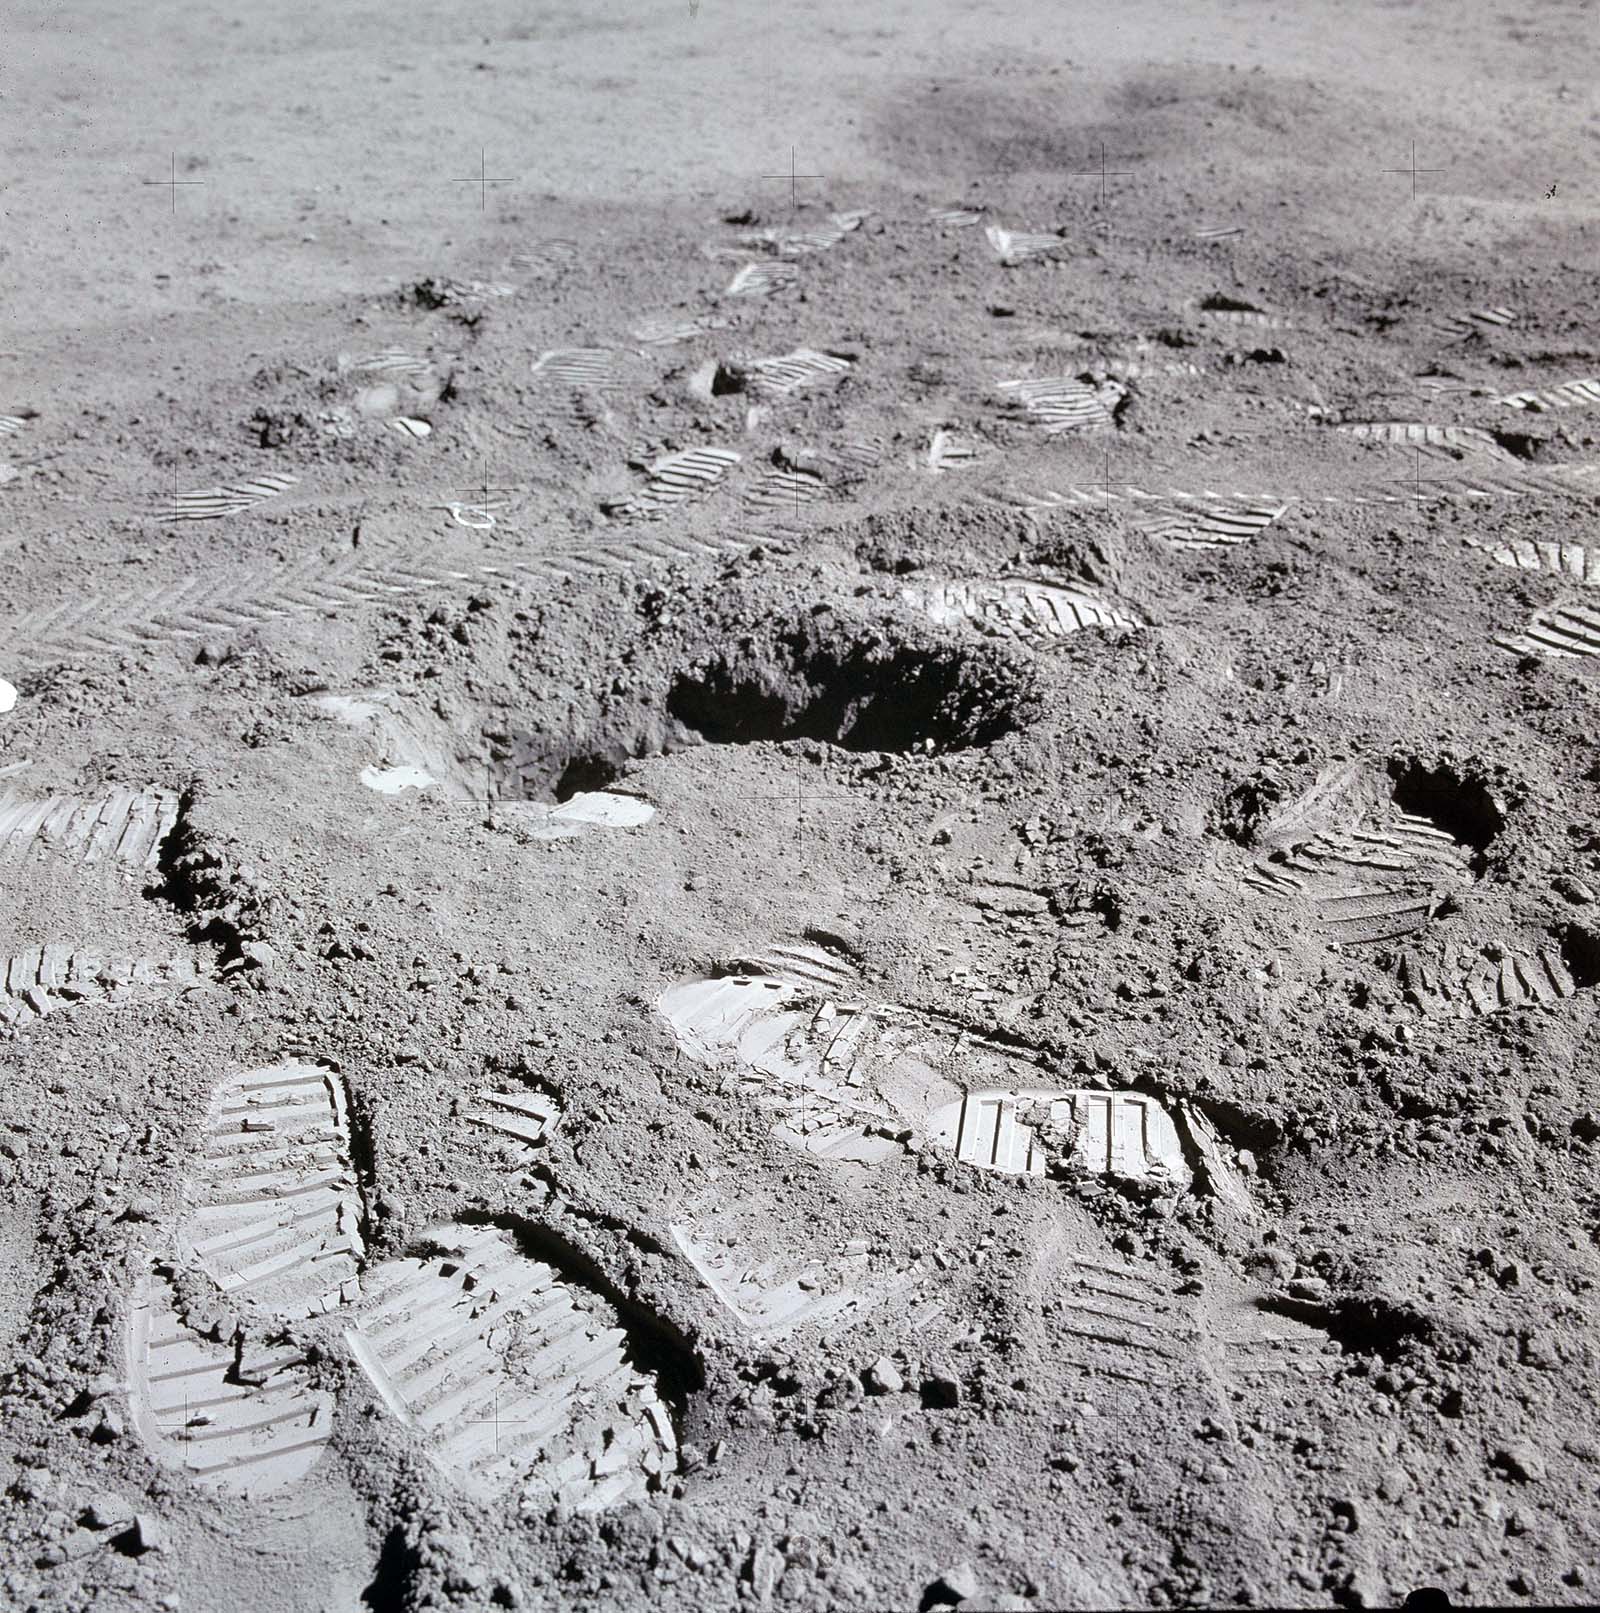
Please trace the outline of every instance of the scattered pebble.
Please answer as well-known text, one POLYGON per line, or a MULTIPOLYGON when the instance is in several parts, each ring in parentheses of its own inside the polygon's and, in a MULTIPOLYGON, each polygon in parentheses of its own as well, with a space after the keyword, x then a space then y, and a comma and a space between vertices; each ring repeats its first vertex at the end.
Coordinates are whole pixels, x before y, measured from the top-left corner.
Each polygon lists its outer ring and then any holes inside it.
POLYGON ((92 1529, 103 1529, 121 1527, 133 1521, 134 1510, 130 1503, 114 1493, 106 1492, 97 1495, 90 1500, 84 1510, 84 1520, 92 1529))

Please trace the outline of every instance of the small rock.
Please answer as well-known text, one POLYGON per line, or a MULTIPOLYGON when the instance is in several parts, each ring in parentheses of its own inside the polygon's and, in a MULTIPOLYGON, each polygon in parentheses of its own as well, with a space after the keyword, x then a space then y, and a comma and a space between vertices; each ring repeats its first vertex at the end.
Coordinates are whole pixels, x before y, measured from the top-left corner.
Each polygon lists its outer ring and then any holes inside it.
POLYGON ((134 1517, 133 1507, 121 1497, 106 1491, 91 1498, 84 1510, 84 1520, 91 1528, 104 1529, 123 1526, 131 1522, 134 1517))
POLYGON ((1517 1441, 1495 1449, 1490 1462, 1515 1482, 1524 1483, 1541 1479, 1545 1476, 1546 1468, 1543 1456, 1536 1447, 1525 1441, 1517 1441))
POLYGON ((959 1603, 975 1598, 979 1594, 980 1584, 976 1571, 970 1561, 964 1561, 943 1571, 929 1588, 932 1598, 959 1603))
POLYGON ((0 679, 0 715, 4 715, 14 709, 18 698, 17 689, 7 681, 0 679))
POLYGON ((141 1512, 134 1515, 134 1547, 139 1553, 164 1551, 166 1547, 166 1532, 158 1519, 152 1514, 141 1512))
POLYGON ((247 964, 262 968, 272 968, 277 960, 276 950, 269 944, 262 941, 254 941, 246 944, 242 949, 242 957, 247 964))
POLYGON ((785 1561, 781 1554, 767 1546, 756 1546, 746 1564, 746 1576, 753 1588, 755 1595, 764 1602, 770 1599, 784 1571, 785 1561))
POLYGON ((903 1378, 887 1356, 878 1359, 866 1372, 866 1385, 870 1394, 891 1394, 901 1392, 905 1387, 903 1378))
POLYGON ((101 1537, 87 1527, 75 1530, 59 1543, 59 1548, 64 1554, 65 1560, 77 1560, 87 1556, 101 1546, 101 1537))

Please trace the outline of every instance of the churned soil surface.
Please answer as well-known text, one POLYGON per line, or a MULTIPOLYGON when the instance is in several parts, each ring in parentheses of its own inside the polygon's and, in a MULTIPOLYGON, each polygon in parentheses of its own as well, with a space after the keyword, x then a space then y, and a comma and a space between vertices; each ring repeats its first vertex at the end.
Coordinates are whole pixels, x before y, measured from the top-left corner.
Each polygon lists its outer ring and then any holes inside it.
POLYGON ((1465 1602, 1587 1605, 1600 1572, 1596 1357, 1600 767, 1595 763, 1600 391, 1591 5, 1088 6, 589 4, 16 8, 0 295, 0 796, 0 1601, 20 1609, 1013 1608, 1378 1605, 1430 1584, 1465 1602))

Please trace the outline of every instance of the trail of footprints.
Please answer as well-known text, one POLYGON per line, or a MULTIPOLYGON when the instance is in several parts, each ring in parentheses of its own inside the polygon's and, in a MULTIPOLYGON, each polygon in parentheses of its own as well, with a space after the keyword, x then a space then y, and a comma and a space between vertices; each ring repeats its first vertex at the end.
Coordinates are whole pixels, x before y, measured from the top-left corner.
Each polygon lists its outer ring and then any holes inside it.
POLYGON ((1536 612, 1522 632, 1497 635, 1496 642, 1502 647, 1516 653, 1560 657, 1588 657, 1600 654, 1600 609, 1577 602, 1558 602, 1536 612))
POLYGON ((1045 580, 1018 577, 983 581, 957 581, 911 585, 902 589, 901 597, 939 626, 965 626, 989 636, 1029 642, 1045 641, 1093 627, 1133 629, 1141 625, 1135 618, 1113 608, 1085 590, 1045 580))
POLYGON ((36 947, 0 962, 0 1026, 16 1027, 44 1017, 59 1007, 97 1001, 153 1001, 202 987, 206 978, 192 958, 161 960, 104 954, 58 942, 36 947))
POLYGON ((644 488, 630 497, 603 506, 607 514, 622 522, 652 521, 661 519, 689 502, 702 499, 715 492, 732 467, 740 463, 741 455, 735 450, 706 446, 665 455, 651 463, 647 469, 648 480, 644 488))
POLYGON ((260 476, 235 484, 211 487, 174 495, 155 507, 153 513, 159 519, 167 521, 192 521, 220 519, 246 513, 265 501, 278 497, 297 484, 298 477, 280 473, 265 473, 260 476))
POLYGON ((333 1397, 312 1387, 307 1356, 292 1344, 247 1344, 235 1333, 191 1325, 179 1310, 170 1276, 142 1254, 135 1256, 130 1274, 126 1347, 131 1422, 152 1457, 165 1466, 185 1470, 203 1484, 254 1498, 291 1484, 305 1476, 321 1456, 331 1434, 333 1397))
MULTIPOLYGON (((382 1404, 444 1474, 481 1499, 506 1493, 589 1511, 643 1494, 676 1467, 676 1436, 670 1410, 606 1302, 522 1250, 510 1235, 484 1223, 434 1227, 419 1240, 419 1252, 366 1267, 363 1202, 352 1166, 346 1095, 338 1074, 327 1066, 293 1062, 227 1076, 212 1092, 203 1151, 188 1181, 171 1263, 140 1253, 130 1265, 126 1351, 131 1421, 155 1459, 213 1486, 252 1497, 302 1479, 322 1453, 331 1432, 333 1399, 311 1383, 309 1358, 293 1341, 293 1322, 339 1308, 348 1315, 345 1344, 382 1404), (178 1302, 183 1273, 209 1277, 218 1302, 208 1315, 188 1315, 178 1302)), ((521 1095, 485 1092, 468 1118, 526 1143, 538 1142, 560 1117, 556 1107, 521 1095)))
POLYGON ((1033 1067, 998 1047, 942 1033, 895 1006, 867 1002, 852 971, 818 947, 790 946, 753 961, 744 969, 687 980, 665 990, 657 1006, 685 1055, 714 1069, 731 1061, 746 1095, 773 1115, 771 1133, 776 1140, 828 1160, 878 1165, 928 1141, 950 1148, 962 1162, 1011 1173, 1043 1174, 1048 1167, 1097 1170, 1188 1185, 1192 1176, 1175 1124, 1185 1126, 1195 1156, 1205 1161, 1211 1187, 1241 1204, 1245 1199, 1204 1119, 1185 1112, 1177 1123, 1159 1102, 1143 1095, 1038 1087, 1033 1067))
POLYGON ((851 1239, 821 1253, 778 1232, 790 1219, 771 1190, 745 1187, 735 1196, 710 1187, 678 1205, 670 1228, 674 1243, 713 1295, 743 1329, 764 1339, 782 1339, 799 1327, 815 1327, 825 1334, 840 1332, 877 1306, 892 1300, 908 1314, 913 1332, 927 1326, 937 1316, 937 1269, 925 1258, 898 1264, 864 1239, 851 1239))
POLYGON ((137 871, 154 870, 162 844, 177 822, 179 802, 177 795, 155 789, 137 790, 120 789, 103 798, 52 796, 40 800, 0 791, 0 865, 60 856, 85 865, 109 864, 137 871))
POLYGON ((557 1502, 587 1512, 643 1495, 676 1465, 676 1439, 671 1416, 650 1372, 633 1361, 627 1335, 598 1296, 579 1290, 491 1225, 455 1225, 423 1236, 439 1250, 387 1263, 369 1277, 370 1303, 344 1334, 352 1356, 396 1421, 416 1432, 429 1459, 481 1499, 516 1491, 529 1502, 557 1502))
POLYGON ((1496 948, 1497 957, 1465 954, 1451 942, 1438 962, 1428 962, 1412 952, 1402 953, 1396 973, 1410 1000, 1428 1015, 1488 1015, 1505 1010, 1541 1006, 1554 1007, 1580 989, 1559 946, 1548 944, 1523 955, 1496 948))
POLYGON ((253 1305, 282 1320, 318 1314, 359 1296, 359 1269, 364 1257, 364 1212, 351 1161, 349 1126, 342 1083, 332 1071, 317 1065, 292 1063, 227 1078, 213 1089, 206 1122, 206 1144, 176 1238, 185 1263, 203 1269, 224 1296, 253 1305))
MULTIPOLYGON (((157 1460, 251 1497, 302 1479, 329 1440, 333 1405, 291 1335, 295 1321, 341 1309, 349 1352, 389 1414, 468 1493, 597 1508, 647 1493, 676 1463, 671 1411, 608 1305, 488 1223, 433 1228, 408 1255, 368 1268, 344 1086, 331 1068, 294 1062, 229 1076, 215 1086, 170 1265, 140 1254, 129 1273, 128 1388, 135 1428, 157 1460), (202 1272, 226 1306, 218 1319, 184 1312, 177 1279, 202 1272)), ((1199 1112, 1137 1092, 1050 1088, 1006 1051, 947 1036, 892 1005, 869 1003, 852 971, 821 949, 799 946, 666 989, 657 1005, 684 1052, 702 1064, 736 1071, 744 1094, 769 1112, 774 1139, 833 1164, 879 1165, 930 1144, 965 1166, 1021 1174, 1100 1172, 1210 1190, 1245 1215, 1250 1201, 1224 1147, 1199 1112)), ((893 1299, 917 1325, 938 1312, 927 1261, 893 1265, 862 1239, 822 1253, 769 1248, 779 1209, 755 1192, 701 1195, 680 1207, 670 1230, 680 1252, 742 1327, 774 1339, 806 1324, 830 1329, 893 1299)), ((1404 813, 1295 840, 1251 874, 1272 894, 1309 898, 1334 940, 1366 942, 1414 933, 1431 908, 1413 884, 1466 877, 1461 849, 1428 820, 1404 813)), ((470 575, 409 562, 397 570, 252 580, 220 603, 189 583, 143 600, 114 628, 102 606, 72 602, 22 620, 40 644, 72 636, 113 648, 131 631, 236 629, 330 602, 402 597, 470 575)), ((0 862, 58 850, 82 860, 150 869, 176 814, 172 798, 147 790, 96 801, 0 799, 0 862)), ((1122 1269, 1079 1260, 1060 1330, 1174 1366, 1203 1338, 1167 1287, 1122 1269)), ((1088 628, 1139 625, 1092 596, 1045 580, 1009 579, 910 588, 905 597, 939 622, 1039 642, 1088 628)), ((6 964, 0 1017, 46 1013, 53 997, 186 984, 183 967, 99 959, 52 946, 6 964)), ((1451 1001, 1458 989, 1476 1012, 1563 999, 1577 987, 1557 950, 1468 969, 1454 985, 1408 955, 1400 969, 1407 988, 1451 1001)), ((1144 528, 1180 546, 1224 547, 1250 541, 1284 513, 1290 500, 1168 491, 1144 528)), ((623 524, 657 520, 717 490, 740 455, 705 445, 652 460, 642 490, 608 508, 623 524)), ((759 300, 795 286, 800 258, 830 250, 863 221, 852 213, 813 227, 747 233, 739 246, 771 254, 738 268, 723 297, 759 300)), ((1000 382, 1001 397, 1049 437, 1109 427, 1118 390, 1065 376, 1000 382)), ((626 353, 597 347, 547 350, 533 363, 533 378, 585 420, 627 384, 626 353)), ((537 1148, 562 1118, 546 1094, 484 1090, 464 1120, 519 1147, 537 1148)), ((1462 427, 1371 420, 1339 428, 1357 439, 1436 454, 1508 457, 1489 434, 1462 427)), ((294 476, 268 475, 176 496, 157 509, 165 520, 212 520, 247 512, 295 486, 294 476)), ((801 347, 749 366, 750 389, 771 402, 849 374, 847 358, 801 347)), ((389 351, 348 365, 366 379, 359 412, 391 416, 395 399, 437 381, 429 362, 389 351)), ((1551 654, 1600 651, 1600 615, 1563 605, 1540 614, 1522 641, 1551 654)), ((1497 562, 1592 582, 1593 559, 1581 545, 1522 545, 1493 549, 1497 562)), ((776 466, 744 496, 758 512, 823 497, 827 482, 798 465, 776 466)), ((1307 1340, 1288 1334, 1223 1342, 1238 1372, 1266 1371, 1301 1359, 1307 1340)), ((1060 256, 1062 236, 987 226, 988 245, 1005 268, 1060 256)), ((1527 411, 1600 403, 1600 381, 1578 380, 1497 400, 1527 411)), ((979 443, 952 425, 928 437, 924 465, 942 474, 977 462, 979 443)), ((700 315, 644 320, 633 333, 646 346, 694 340, 726 322, 700 315)), ((1462 337, 1512 324, 1511 310, 1489 307, 1442 322, 1440 332, 1462 337)), ((1258 308, 1203 306, 1205 321, 1276 329, 1289 323, 1258 308)), ((536 272, 561 272, 577 254, 572 243, 546 243, 513 261, 536 272)), ((543 812, 584 824, 623 811, 599 796, 543 812)), ((508 295, 510 285, 439 282, 450 301, 508 295)), ((940 228, 978 227, 982 209, 950 206, 928 214, 940 228)), ((1043 502, 1088 503, 1102 490, 1076 486, 1043 502)), ((397 414, 390 423, 420 435, 427 423, 397 414)), ((619 552, 670 559, 673 545, 619 552)))
POLYGON ((1423 930, 1435 913, 1443 890, 1470 882, 1464 855, 1451 839, 1425 819, 1399 813, 1393 823, 1320 833, 1257 863, 1245 882, 1272 897, 1309 903, 1326 938, 1341 945, 1364 945, 1396 939, 1423 930))

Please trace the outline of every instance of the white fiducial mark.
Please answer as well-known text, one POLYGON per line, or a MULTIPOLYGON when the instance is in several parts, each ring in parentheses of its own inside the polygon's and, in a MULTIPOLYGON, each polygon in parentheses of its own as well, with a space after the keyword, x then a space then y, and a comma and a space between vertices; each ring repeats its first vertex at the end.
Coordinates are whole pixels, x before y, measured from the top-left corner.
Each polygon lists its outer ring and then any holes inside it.
POLYGON ((138 1252, 132 1257, 126 1345, 129 1407, 134 1428, 151 1455, 165 1466, 186 1471, 206 1485, 252 1498, 295 1484, 311 1470, 327 1445, 332 1429, 332 1396, 309 1387, 307 1355, 288 1341, 260 1346, 239 1336, 218 1341, 195 1330, 181 1319, 170 1282, 152 1271, 149 1257, 138 1252))
POLYGON ((477 1500, 513 1493, 532 1506, 556 1503, 587 1513, 645 1496, 677 1468, 676 1432, 651 1370, 634 1361, 626 1334, 600 1296, 566 1280, 548 1265, 523 1255, 508 1235, 489 1225, 435 1227, 420 1240, 437 1251, 387 1262, 369 1275, 370 1302, 344 1336, 351 1355, 394 1418, 415 1434, 428 1458, 477 1500))
POLYGON ((179 1247, 227 1293, 283 1318, 314 1315, 353 1299, 359 1292, 358 1274, 364 1254, 364 1211, 352 1164, 345 1094, 340 1078, 326 1067, 292 1062, 229 1076, 214 1088, 206 1121, 206 1149, 187 1183, 188 1206, 178 1232, 179 1247))

